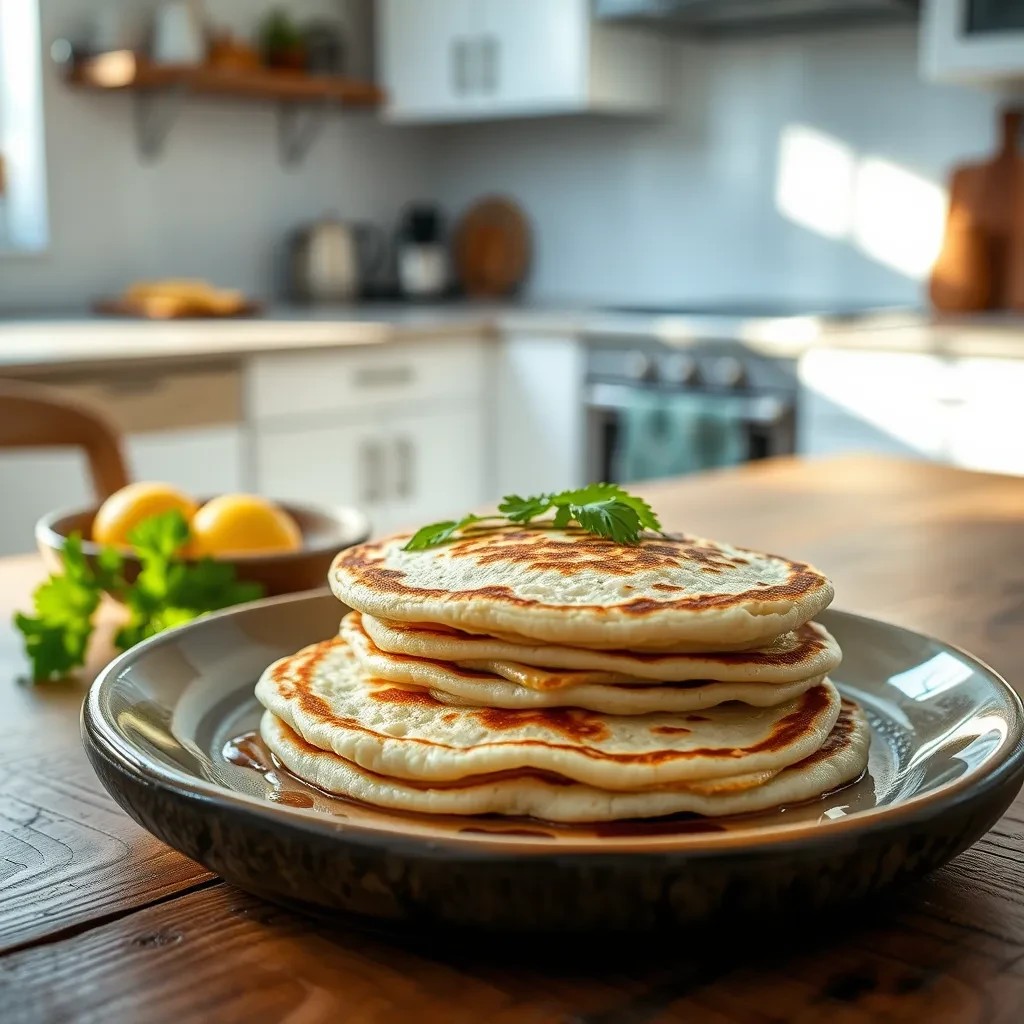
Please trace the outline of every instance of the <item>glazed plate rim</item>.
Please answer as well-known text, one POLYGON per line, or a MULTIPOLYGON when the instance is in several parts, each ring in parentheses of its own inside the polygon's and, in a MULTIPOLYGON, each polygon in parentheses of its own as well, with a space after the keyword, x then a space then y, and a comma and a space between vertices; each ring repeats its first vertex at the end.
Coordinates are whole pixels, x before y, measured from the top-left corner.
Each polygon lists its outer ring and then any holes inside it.
MULTIPOLYGON (((985 662, 956 645, 914 630, 833 608, 825 614, 908 634, 956 654, 998 691, 1013 712, 1006 734, 986 764, 932 790, 834 819, 790 822, 735 830, 646 835, 599 844, 576 842, 566 834, 556 841, 498 831, 427 836, 328 816, 320 811, 273 803, 162 763, 128 741, 102 714, 103 692, 117 685, 122 672, 161 646, 175 644, 184 633, 208 627, 217 620, 246 615, 269 607, 324 600, 330 593, 325 587, 228 608, 154 636, 118 656, 103 669, 88 690, 81 714, 83 741, 138 781, 200 802, 225 805, 264 820, 268 825, 313 832, 371 846, 397 844, 417 846, 424 853, 458 852, 474 856, 571 855, 587 858, 626 854, 679 854, 687 857, 779 852, 779 848, 824 844, 856 833, 897 832, 918 821, 932 819, 972 801, 981 801, 987 793, 1002 786, 1008 777, 1024 772, 1024 703, 1008 682, 985 662)), ((392 816, 385 808, 374 808, 380 815, 392 816)), ((398 823, 405 815, 393 812, 398 823)))

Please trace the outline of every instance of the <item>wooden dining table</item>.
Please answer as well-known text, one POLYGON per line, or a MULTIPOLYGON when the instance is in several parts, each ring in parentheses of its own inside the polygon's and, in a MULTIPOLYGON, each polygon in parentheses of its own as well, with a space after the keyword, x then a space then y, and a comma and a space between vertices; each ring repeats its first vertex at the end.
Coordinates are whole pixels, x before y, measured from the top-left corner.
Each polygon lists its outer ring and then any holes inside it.
MULTIPOLYGON (((106 608, 88 668, 79 680, 31 686, 24 681, 26 663, 9 618, 26 606, 44 570, 35 555, 0 561, 0 1022, 294 1022, 572 1022, 576 1024, 654 1024, 658 1022, 1024 1022, 1024 800, 1019 798, 986 837, 929 878, 871 902, 817 919, 769 922, 711 937, 684 935, 651 949, 613 936, 578 950, 572 939, 536 948, 506 936, 485 936, 457 945, 362 932, 346 920, 310 919, 240 892, 152 837, 117 807, 90 770, 79 737, 79 709, 89 680, 107 659, 115 607, 106 608)), ((1001 671, 1017 687, 1024 685, 1024 479, 971 473, 927 463, 858 456, 817 461, 781 460, 643 487, 666 527, 718 537, 812 561, 833 577, 838 606, 930 633, 968 649, 1001 671)))

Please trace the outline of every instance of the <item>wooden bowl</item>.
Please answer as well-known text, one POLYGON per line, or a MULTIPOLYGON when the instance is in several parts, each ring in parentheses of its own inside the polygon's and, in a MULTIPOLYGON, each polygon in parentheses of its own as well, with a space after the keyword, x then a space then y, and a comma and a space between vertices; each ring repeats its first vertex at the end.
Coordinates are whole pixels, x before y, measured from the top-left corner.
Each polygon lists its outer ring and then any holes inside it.
MULTIPOLYGON (((370 534, 370 522, 365 514, 353 508, 328 508, 277 502, 279 506, 294 518, 302 533, 303 545, 299 551, 278 554, 235 556, 223 560, 234 564, 239 580, 262 584, 268 597, 325 587, 330 564, 338 551, 366 540, 370 534)), ((60 553, 68 536, 77 531, 83 536, 83 552, 92 563, 101 547, 90 540, 93 518, 99 506, 87 508, 55 511, 44 516, 36 523, 35 534, 37 546, 49 570, 57 573, 61 570, 60 553)), ((126 552, 123 573, 131 583, 142 568, 137 558, 126 552)))

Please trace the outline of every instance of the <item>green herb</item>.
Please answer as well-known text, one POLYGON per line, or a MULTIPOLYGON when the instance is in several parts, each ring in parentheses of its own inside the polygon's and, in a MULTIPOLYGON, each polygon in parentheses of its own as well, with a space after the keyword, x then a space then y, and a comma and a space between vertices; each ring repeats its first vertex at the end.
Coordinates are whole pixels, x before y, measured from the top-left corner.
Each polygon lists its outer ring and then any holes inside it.
POLYGON ((189 540, 189 525, 179 510, 146 519, 128 537, 142 568, 134 583, 129 583, 123 573, 123 558, 115 548, 102 548, 93 567, 83 556, 81 535, 71 534, 61 552, 63 574, 52 576, 33 593, 34 616, 17 612, 13 623, 23 635, 34 681, 60 679, 84 664, 88 643, 94 629, 94 616, 104 590, 111 593, 125 604, 130 618, 115 636, 115 646, 122 651, 150 636, 209 612, 262 597, 262 586, 237 580, 233 565, 204 558, 195 562, 182 561, 180 553, 189 540))
POLYGON ((404 550, 415 551, 442 545, 467 528, 486 529, 488 525, 527 524, 553 511, 554 515, 549 524, 562 529, 573 522, 586 531, 619 543, 631 545, 638 543, 643 529, 661 531, 661 525, 657 516, 646 502, 613 484, 595 483, 576 490, 525 497, 510 495, 504 498, 498 508, 499 515, 481 516, 469 515, 461 519, 431 524, 418 530, 405 545, 404 550))

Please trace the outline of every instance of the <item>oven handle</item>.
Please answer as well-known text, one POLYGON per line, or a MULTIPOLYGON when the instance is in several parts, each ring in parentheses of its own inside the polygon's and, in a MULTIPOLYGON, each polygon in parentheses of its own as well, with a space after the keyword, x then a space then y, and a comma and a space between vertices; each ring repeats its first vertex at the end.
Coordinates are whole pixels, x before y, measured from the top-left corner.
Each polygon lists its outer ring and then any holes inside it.
MULTIPOLYGON (((775 424, 794 414, 796 406, 795 397, 769 393, 742 394, 692 389, 681 393, 700 394, 728 401, 743 401, 743 420, 753 424, 775 424)), ((631 397, 634 392, 653 390, 626 384, 617 384, 605 382, 590 382, 585 388, 585 404, 588 409, 596 411, 613 412, 629 408, 632 404, 631 397)), ((666 392, 668 398, 674 392, 666 392)))

